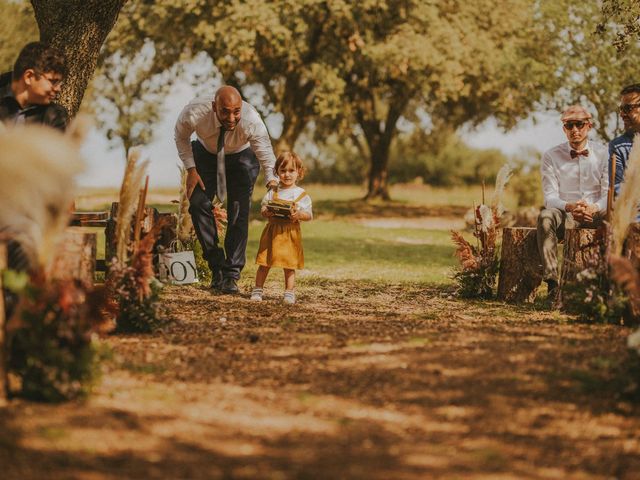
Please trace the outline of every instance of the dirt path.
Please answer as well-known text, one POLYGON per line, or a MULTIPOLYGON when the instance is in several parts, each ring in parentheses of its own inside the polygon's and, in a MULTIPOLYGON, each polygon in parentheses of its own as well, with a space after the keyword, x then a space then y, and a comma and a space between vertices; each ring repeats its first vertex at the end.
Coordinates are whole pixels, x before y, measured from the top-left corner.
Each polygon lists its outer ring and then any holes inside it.
POLYGON ((199 288, 171 288, 165 296, 175 320, 162 334, 108 338, 114 356, 106 363, 103 381, 88 402, 51 406, 16 401, 0 412, 0 462, 3 479, 202 479, 215 478, 510 479, 551 478, 555 479, 640 478, 640 401, 631 398, 630 368, 640 373, 640 363, 624 349, 625 328, 568 323, 560 315, 493 304, 476 305, 448 298, 447 293, 425 287, 320 281, 302 286, 299 304, 289 310, 279 304, 276 294, 258 307, 245 298, 216 297, 199 288))

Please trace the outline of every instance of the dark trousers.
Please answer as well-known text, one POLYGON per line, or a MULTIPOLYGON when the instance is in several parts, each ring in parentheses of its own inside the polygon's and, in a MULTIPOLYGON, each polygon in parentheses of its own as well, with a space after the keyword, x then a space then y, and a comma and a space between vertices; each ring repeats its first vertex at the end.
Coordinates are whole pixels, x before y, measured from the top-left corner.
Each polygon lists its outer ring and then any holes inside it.
POLYGON ((217 180, 217 155, 208 152, 198 140, 191 142, 197 171, 205 186, 205 191, 197 184, 191 196, 189 209, 198 239, 203 249, 203 254, 215 276, 220 271, 223 276, 238 279, 246 261, 246 250, 248 235, 249 215, 252 193, 260 167, 253 151, 249 148, 237 153, 225 155, 228 225, 223 249, 219 244, 219 239, 212 211, 212 201, 216 192, 217 180))

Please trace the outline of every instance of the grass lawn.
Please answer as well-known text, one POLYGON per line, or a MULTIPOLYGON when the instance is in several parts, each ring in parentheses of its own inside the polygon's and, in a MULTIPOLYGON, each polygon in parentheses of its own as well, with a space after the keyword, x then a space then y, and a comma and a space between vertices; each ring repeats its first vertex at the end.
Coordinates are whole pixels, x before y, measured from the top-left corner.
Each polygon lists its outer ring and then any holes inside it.
MULTIPOLYGON (((360 280, 367 279, 373 281, 442 284, 451 282, 449 275, 452 268, 457 262, 453 255, 453 247, 449 238, 449 232, 444 230, 428 230, 417 228, 378 228, 337 220, 316 220, 302 225, 306 268, 298 273, 298 278, 313 282, 314 278, 325 277, 337 280, 360 280)), ((259 239, 264 223, 255 221, 251 224, 247 254, 247 267, 244 275, 253 277, 255 270, 254 261, 258 246, 259 239)), ((282 275, 278 272, 274 272, 280 282, 282 275)))

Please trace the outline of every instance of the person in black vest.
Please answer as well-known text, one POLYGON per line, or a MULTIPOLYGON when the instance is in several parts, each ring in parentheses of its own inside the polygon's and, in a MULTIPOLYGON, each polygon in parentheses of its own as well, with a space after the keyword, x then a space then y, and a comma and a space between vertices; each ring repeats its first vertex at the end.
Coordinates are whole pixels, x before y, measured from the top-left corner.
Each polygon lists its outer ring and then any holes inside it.
POLYGON ((61 51, 43 42, 33 42, 28 44, 21 50, 14 65, 13 71, 0 75, 0 122, 7 124, 18 124, 37 123, 53 127, 60 130, 64 130, 68 124, 69 116, 65 108, 55 102, 67 73, 66 59, 61 51))

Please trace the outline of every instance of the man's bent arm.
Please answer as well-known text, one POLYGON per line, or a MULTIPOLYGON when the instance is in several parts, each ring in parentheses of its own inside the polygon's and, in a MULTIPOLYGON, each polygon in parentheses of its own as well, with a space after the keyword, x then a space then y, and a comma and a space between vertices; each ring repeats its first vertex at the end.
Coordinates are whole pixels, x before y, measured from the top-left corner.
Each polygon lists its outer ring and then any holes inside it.
POLYGON ((266 127, 261 120, 254 124, 253 131, 249 138, 250 145, 258 160, 264 172, 265 178, 265 185, 272 181, 277 181, 277 178, 273 172, 276 160, 272 145, 266 127))
POLYGON ((541 170, 542 184, 544 199, 544 204, 546 208, 556 208, 564 211, 567 204, 568 203, 560 199, 559 194, 559 183, 554 170, 551 159, 547 154, 543 155, 541 170))
POLYGON ((179 157, 183 163, 186 170, 195 166, 195 162, 191 145, 191 136, 195 130, 198 121, 212 111, 211 107, 201 104, 194 104, 193 102, 184 107, 177 119, 174 131, 174 137, 179 157))

